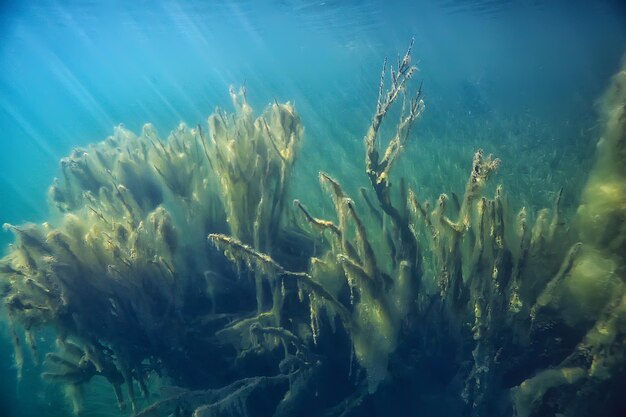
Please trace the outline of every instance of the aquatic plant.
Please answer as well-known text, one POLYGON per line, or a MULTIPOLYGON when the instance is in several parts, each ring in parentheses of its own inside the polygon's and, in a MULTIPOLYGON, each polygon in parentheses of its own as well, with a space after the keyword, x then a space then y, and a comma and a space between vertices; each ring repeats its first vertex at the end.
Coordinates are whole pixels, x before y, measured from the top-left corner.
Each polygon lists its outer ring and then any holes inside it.
POLYGON ((136 410, 134 380, 147 396, 146 375, 166 369, 180 369, 180 364, 191 360, 185 346, 195 342, 188 335, 211 325, 210 320, 228 321, 228 314, 217 314, 202 322, 204 313, 224 308, 217 298, 225 293, 228 282, 206 250, 203 237, 209 231, 228 230, 235 235, 262 245, 276 236, 288 174, 302 130, 290 104, 270 106, 264 116, 254 120, 244 95, 231 93, 238 113, 226 116, 218 109, 210 119, 211 139, 206 138, 201 128, 190 129, 181 124, 164 143, 149 124, 138 137, 120 126, 107 140, 86 150, 78 149, 61 161, 62 177, 50 187, 50 199, 63 215, 57 228, 49 224, 20 226, 6 225, 17 237, 13 250, 2 262, 5 306, 11 323, 19 376, 23 361, 19 335, 14 323, 20 322, 25 330, 27 344, 36 359, 37 355, 33 332, 45 326, 53 326, 58 336, 60 354, 50 353, 45 357, 55 370, 43 374, 44 378, 63 381, 75 386, 86 383, 94 376, 103 376, 113 385, 120 408, 126 408, 120 386, 125 382, 132 408, 136 410), (220 205, 217 191, 221 185, 224 204, 220 205), (197 303, 200 307, 190 316, 188 310, 197 303))
POLYGON ((134 414, 145 416, 318 415, 333 416, 368 415, 367 407, 393 409, 395 403, 426 414, 517 416, 615 414, 624 403, 616 394, 624 380, 625 301, 624 268, 626 109, 626 71, 618 74, 604 100, 606 132, 574 222, 562 214, 563 191, 557 191, 553 207, 533 213, 523 207, 512 210, 503 186, 488 186, 502 162, 480 150, 474 152, 463 194, 441 194, 432 204, 419 198, 410 178, 394 180, 394 169, 425 109, 421 85, 412 95, 409 86, 417 69, 411 64, 412 43, 394 66, 383 65, 375 110, 364 138, 366 186, 353 201, 337 179, 322 171, 318 177, 334 208, 334 219, 320 219, 297 198, 289 208, 289 195, 304 198, 288 188, 304 130, 293 104, 273 103, 256 119, 243 91, 230 90, 235 114, 217 109, 208 119, 208 130, 180 125, 164 142, 149 124, 138 137, 120 126, 108 140, 74 152, 61 161, 61 179, 55 180, 48 194, 59 215, 43 225, 6 226, 17 238, 0 265, 3 301, 12 336, 19 379, 23 363, 22 338, 37 361, 36 331, 51 326, 57 335, 57 349, 46 354, 44 378, 68 385, 76 414, 82 414, 81 388, 97 376, 109 381, 121 409, 126 407, 123 385, 134 414), (163 386, 161 396, 139 412, 136 388, 147 398, 155 390, 155 375, 163 386), (381 128, 401 101, 400 119, 393 129, 381 128))

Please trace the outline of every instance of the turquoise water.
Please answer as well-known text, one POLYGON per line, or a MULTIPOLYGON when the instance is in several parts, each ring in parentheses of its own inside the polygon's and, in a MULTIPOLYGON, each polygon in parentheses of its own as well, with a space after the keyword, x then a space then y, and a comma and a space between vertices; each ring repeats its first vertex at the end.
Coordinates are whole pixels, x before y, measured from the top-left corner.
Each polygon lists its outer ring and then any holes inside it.
MULTIPOLYGON (((148 213, 159 205, 171 213, 179 244, 170 261, 190 292, 206 294, 205 271, 217 276, 219 299, 210 309, 205 298, 181 293, 173 326, 193 332, 216 332, 193 321, 208 314, 230 314, 231 324, 274 305, 269 301, 254 303, 260 287, 235 281, 237 274, 259 277, 265 273, 248 259, 237 273, 213 245, 202 246, 208 233, 229 234, 298 272, 307 271, 345 305, 363 329, 386 335, 381 342, 343 329, 338 318, 310 300, 297 303, 296 288, 287 288, 280 319, 258 326, 286 328, 302 340, 321 367, 302 368, 291 391, 295 404, 276 406, 289 389, 285 381, 255 389, 247 404, 197 411, 203 402, 172 415, 293 415, 512 415, 583 415, 561 408, 576 391, 616 393, 626 380, 623 366, 596 385, 585 385, 573 376, 566 386, 554 383, 533 401, 508 391, 546 369, 572 369, 585 360, 544 354, 525 356, 518 350, 559 349, 572 353, 602 316, 613 281, 588 289, 598 296, 575 307, 555 304, 547 315, 562 345, 539 336, 535 344, 504 343, 501 353, 528 370, 496 370, 482 383, 470 384, 479 369, 500 369, 492 363, 482 366, 477 357, 494 357, 498 351, 472 353, 481 338, 468 335, 478 318, 473 301, 486 298, 472 292, 467 276, 489 276, 494 259, 472 260, 462 242, 463 271, 470 298, 453 314, 446 298, 436 301, 441 260, 427 232, 416 236, 420 251, 411 273, 422 282, 413 300, 399 302, 403 291, 385 293, 385 304, 404 304, 382 324, 358 309, 376 303, 360 292, 353 301, 353 278, 339 266, 328 273, 308 269, 311 256, 335 263, 339 249, 307 224, 290 200, 299 199, 314 216, 342 223, 328 192, 318 184, 318 171, 328 172, 355 202, 369 232, 380 271, 399 281, 401 257, 395 259, 381 235, 388 235, 396 251, 406 243, 386 213, 380 225, 359 194, 363 186, 380 212, 364 168, 363 140, 374 114, 383 59, 395 66, 413 38, 412 61, 418 68, 407 91, 415 92, 422 82, 425 111, 416 122, 391 175, 396 202, 401 176, 421 201, 429 200, 433 211, 440 193, 462 197, 475 150, 481 148, 502 160, 483 194, 492 199, 497 185, 503 184, 511 220, 525 206, 531 226, 544 206, 552 209, 559 190, 563 188, 560 223, 573 224, 552 246, 537 249, 525 278, 547 275, 520 297, 524 303, 536 304, 572 244, 578 241, 598 252, 586 252, 576 266, 604 276, 623 276, 624 264, 577 225, 576 213, 596 157, 596 144, 605 129, 600 100, 621 64, 626 47, 626 7, 617 1, 296 1, 235 1, 4 2, 0 9, 0 133, 0 221, 15 225, 47 222, 61 228, 63 217, 47 193, 55 177, 64 182, 60 159, 109 137, 119 124, 138 135, 149 121, 163 139, 182 122, 211 134, 205 122, 217 107, 233 112, 228 86, 245 86, 247 100, 257 116, 271 103, 293 102, 304 131, 284 192, 286 203, 277 225, 269 222, 269 233, 277 235, 263 244, 236 233, 218 180, 203 188, 190 179, 214 172, 185 145, 172 154, 187 154, 171 170, 193 167, 181 181, 206 192, 198 208, 171 189, 167 174, 154 172, 155 156, 142 168, 166 197, 141 212, 147 226, 148 213), (326 283, 338 273, 342 284, 326 283), (207 221, 196 225, 190 212, 207 221), (439 333, 440 326, 455 330, 439 333)), ((151 359, 161 364, 145 372, 151 398, 138 400, 138 411, 168 395, 174 385, 193 390, 218 389, 242 378, 275 375, 283 351, 270 335, 249 358, 223 340, 215 345, 168 328, 148 344, 139 363, 147 367, 151 359), (177 338, 170 353, 162 346, 177 338)), ((26 353, 20 381, 7 316, 4 311, 0 344, 0 414, 5 416, 72 415, 71 403, 64 398, 64 384, 40 379, 50 363, 35 365, 26 353)), ((68 341, 111 346, 113 362, 122 361, 113 334, 63 324, 58 312, 34 332, 41 362, 48 351, 60 352, 54 340, 69 328, 68 341)), ((84 386, 84 415, 130 415, 130 410, 118 411, 111 387, 99 375, 84 386)), ((381 136, 394 136, 400 103, 389 112, 381 136)), ((2 276, 5 306, 17 289, 8 272, 2 276)), ((608 413, 620 414, 622 403, 593 394, 583 398, 609 402, 608 413)), ((566 273, 565 295, 576 296, 577 273, 566 273)), ((494 340, 520 337, 515 319, 494 340)), ((84 202, 66 210, 84 220, 92 216, 84 202)), ((0 235, 0 244, 8 255, 16 236, 8 231, 0 235)), ((365 260, 353 222, 345 233, 365 260)), ((99 291, 81 293, 88 304, 108 299, 99 291)), ((96 271, 77 268, 83 280, 95 279, 96 271)), ((513 227, 506 232, 507 243, 519 240, 513 227)), ((23 343, 25 322, 17 318, 17 331, 23 343)), ((516 245, 511 263, 522 269, 516 245)), ((70 303, 70 316, 84 308, 70 303)), ((147 189, 139 179, 132 191, 147 189)), ((66 183, 68 194, 81 192, 66 183)), ((507 279, 507 303, 513 298, 507 279)), ((625 226, 618 217, 612 228, 625 226)), ((588 381, 601 378, 588 371, 588 381)), ((387 141, 380 141, 381 156, 387 141)), ((264 284, 272 292, 272 280, 264 284)))

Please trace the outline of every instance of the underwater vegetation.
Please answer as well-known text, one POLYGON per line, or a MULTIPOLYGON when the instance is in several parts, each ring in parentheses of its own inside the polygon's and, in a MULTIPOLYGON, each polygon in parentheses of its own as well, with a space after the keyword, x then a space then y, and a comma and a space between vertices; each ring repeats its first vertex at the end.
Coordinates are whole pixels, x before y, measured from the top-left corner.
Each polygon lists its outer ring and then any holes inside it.
POLYGON ((0 265, 0 281, 4 315, 10 326, 19 380, 26 350, 42 369, 42 378, 65 385, 76 415, 84 415, 82 389, 96 377, 109 382, 123 416, 358 416, 399 414, 481 416, 622 415, 626 402, 621 394, 626 378, 626 69, 617 74, 602 101, 604 133, 580 205, 572 220, 562 214, 562 191, 551 206, 536 213, 509 204, 504 186, 489 187, 501 161, 477 149, 472 156, 463 195, 442 194, 432 203, 419 197, 406 178, 394 178, 393 170, 425 109, 422 89, 410 86, 417 69, 411 63, 411 45, 395 65, 383 64, 375 110, 365 135, 365 173, 358 197, 349 195, 332 173, 319 172, 319 180, 335 211, 323 217, 307 208, 307 195, 289 187, 303 135, 303 125, 293 104, 274 102, 256 117, 243 91, 230 90, 234 114, 218 109, 208 118, 208 129, 181 124, 163 141, 149 123, 138 136, 120 126, 108 140, 77 150, 61 161, 60 175, 48 190, 55 214, 44 224, 5 225, 16 237, 0 265), (51 352, 39 352, 36 333, 52 328, 57 342, 51 352), (401 115, 394 128, 381 128, 395 112, 401 115))

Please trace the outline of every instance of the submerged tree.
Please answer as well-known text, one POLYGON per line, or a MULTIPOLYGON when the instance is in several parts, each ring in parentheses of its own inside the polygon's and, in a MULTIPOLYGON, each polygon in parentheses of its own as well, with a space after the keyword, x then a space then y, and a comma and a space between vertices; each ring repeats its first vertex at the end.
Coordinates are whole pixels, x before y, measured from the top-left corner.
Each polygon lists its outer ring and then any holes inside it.
POLYGON ((303 130, 294 105, 273 103, 256 120, 243 92, 230 91, 236 113, 229 115, 218 109, 209 117, 208 130, 181 125, 163 142, 149 124, 138 137, 121 127, 108 139, 61 160, 61 177, 50 187, 50 199, 62 216, 43 225, 5 226, 16 234, 16 241, 0 265, 5 312, 10 324, 19 378, 23 361, 22 338, 36 360, 35 331, 52 326, 58 338, 57 349, 46 354, 45 379, 63 382, 72 390, 75 413, 81 414, 80 388, 94 377, 104 377, 111 384, 121 409, 126 408, 126 396, 137 415, 216 416, 241 415, 369 415, 382 404, 433 414, 516 416, 616 414, 625 403, 616 395, 624 379, 626 321, 624 277, 624 159, 626 130, 624 72, 618 74, 605 100, 606 130, 598 162, 587 185, 575 223, 569 227, 561 213, 561 190, 552 209, 531 213, 510 211, 503 186, 487 186, 501 161, 476 150, 463 196, 443 194, 432 204, 420 200, 404 179, 392 181, 394 167, 424 109, 421 85, 413 95, 407 91, 417 68, 411 65, 411 45, 395 66, 383 65, 375 112, 364 139, 367 188, 361 188, 357 203, 330 174, 320 173, 319 180, 328 193, 335 210, 334 220, 319 219, 298 199, 288 208, 289 184, 303 130), (179 385, 139 412, 135 389, 149 397, 155 374, 165 384, 179 385), (400 120, 386 141, 381 128, 393 106, 401 103, 400 120), (401 390, 410 391, 409 400, 397 401, 401 390), (438 364, 436 385, 432 383, 433 364, 438 364))

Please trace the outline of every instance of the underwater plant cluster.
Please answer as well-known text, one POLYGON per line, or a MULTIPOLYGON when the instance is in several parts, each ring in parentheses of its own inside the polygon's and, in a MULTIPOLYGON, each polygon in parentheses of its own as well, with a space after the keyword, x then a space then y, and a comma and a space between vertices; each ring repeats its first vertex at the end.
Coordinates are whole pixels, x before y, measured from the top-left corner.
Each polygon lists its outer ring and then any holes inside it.
POLYGON ((289 185, 303 138, 303 125, 293 104, 273 102, 257 117, 242 90, 230 89, 234 114, 218 109, 208 118, 208 127, 179 125, 164 141, 149 123, 138 136, 120 126, 107 140, 73 152, 60 163, 60 176, 49 189, 49 200, 56 214, 43 224, 5 225, 16 237, 0 265, 1 296, 14 347, 18 381, 27 352, 42 369, 42 378, 64 385, 76 415, 85 415, 83 390, 96 379, 107 380, 123 416, 326 416, 415 415, 502 416, 561 416, 617 415, 626 408, 621 392, 626 382, 626 69, 617 74, 603 100, 603 132, 596 161, 573 219, 563 215, 560 191, 552 207, 531 214, 523 207, 510 207, 504 186, 488 187, 501 161, 477 149, 473 155, 463 194, 441 194, 433 203, 420 199, 406 178, 395 179, 393 169, 426 109, 422 89, 410 87, 417 68, 411 64, 411 44, 395 65, 383 64, 375 111, 365 134, 365 176, 358 196, 350 196, 331 173, 319 172, 319 180, 335 211, 321 215, 307 208, 307 197, 289 185), (52 328, 57 343, 42 353, 36 334, 52 328), (400 117, 394 128, 380 128, 387 122, 397 105, 400 117))

